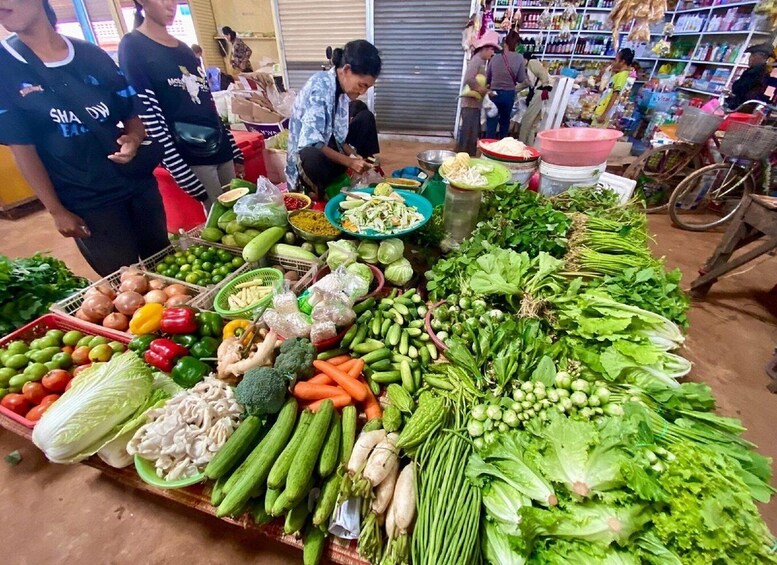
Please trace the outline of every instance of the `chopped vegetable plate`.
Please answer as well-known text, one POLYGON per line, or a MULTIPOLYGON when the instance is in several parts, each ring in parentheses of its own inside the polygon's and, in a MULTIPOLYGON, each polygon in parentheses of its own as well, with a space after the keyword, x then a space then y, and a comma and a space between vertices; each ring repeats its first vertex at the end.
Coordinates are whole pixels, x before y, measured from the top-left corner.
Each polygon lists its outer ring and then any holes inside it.
POLYGON ((489 161, 481 159, 471 158, 469 161, 469 167, 479 167, 480 173, 487 180, 487 184, 480 186, 471 185, 453 180, 447 176, 443 166, 440 169, 441 176, 453 186, 460 189, 469 190, 492 190, 511 181, 512 175, 508 169, 502 165, 493 161, 489 161))

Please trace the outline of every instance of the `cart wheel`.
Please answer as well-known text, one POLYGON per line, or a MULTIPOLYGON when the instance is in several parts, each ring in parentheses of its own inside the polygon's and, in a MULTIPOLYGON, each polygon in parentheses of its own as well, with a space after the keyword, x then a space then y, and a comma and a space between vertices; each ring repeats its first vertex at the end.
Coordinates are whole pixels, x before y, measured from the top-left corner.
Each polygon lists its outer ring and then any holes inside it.
POLYGON ((671 144, 648 150, 626 169, 622 176, 638 181, 634 195, 644 200, 646 213, 656 213, 665 211, 672 192, 677 185, 688 172, 701 166, 701 160, 697 146, 686 144, 671 144))

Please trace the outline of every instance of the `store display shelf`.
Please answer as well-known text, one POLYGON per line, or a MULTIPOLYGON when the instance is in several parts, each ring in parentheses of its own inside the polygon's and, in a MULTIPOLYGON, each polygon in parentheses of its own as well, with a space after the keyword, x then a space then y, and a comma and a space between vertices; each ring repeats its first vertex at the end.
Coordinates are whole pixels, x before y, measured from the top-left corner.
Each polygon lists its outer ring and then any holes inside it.
POLYGON ((731 67, 742 66, 746 65, 736 63, 728 62, 707 61, 703 60, 691 60, 690 63, 695 64, 701 64, 715 66, 731 67))
POLYGON ((689 87, 678 87, 678 90, 680 90, 698 94, 709 96, 716 96, 720 93, 716 92, 712 92, 698 89, 696 89, 689 87))
POLYGON ((753 6, 757 4, 757 1, 746 1, 744 2, 735 2, 719 4, 714 5, 710 6, 693 8, 678 10, 672 12, 668 11, 667 13, 682 14, 695 12, 706 11, 713 9, 729 8, 745 6, 753 6))
POLYGON ((752 33, 754 35, 769 35, 769 32, 750 30, 741 30, 739 31, 705 31, 700 34, 705 36, 712 35, 748 35, 752 33))
POLYGON ((553 53, 543 53, 543 57, 546 57, 550 59, 557 58, 586 59, 591 59, 595 60, 602 59, 612 59, 615 55, 579 55, 575 54, 553 53))

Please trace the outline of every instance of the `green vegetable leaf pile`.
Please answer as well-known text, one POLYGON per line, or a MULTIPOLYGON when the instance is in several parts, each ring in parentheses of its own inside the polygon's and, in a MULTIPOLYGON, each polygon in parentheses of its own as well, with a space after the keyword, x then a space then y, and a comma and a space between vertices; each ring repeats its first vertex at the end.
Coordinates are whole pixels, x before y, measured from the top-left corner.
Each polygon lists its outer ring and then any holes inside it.
POLYGON ((21 258, 13 260, 0 254, 0 335, 5 335, 48 312, 50 305, 67 297, 88 284, 86 279, 75 276, 62 261, 37 254, 29 258, 21 258))

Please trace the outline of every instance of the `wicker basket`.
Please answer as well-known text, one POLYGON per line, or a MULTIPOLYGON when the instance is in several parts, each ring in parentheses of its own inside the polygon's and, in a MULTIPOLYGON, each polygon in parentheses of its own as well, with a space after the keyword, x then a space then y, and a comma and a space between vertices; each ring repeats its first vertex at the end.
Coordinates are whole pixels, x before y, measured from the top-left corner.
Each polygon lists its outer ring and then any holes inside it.
POLYGON ((236 286, 248 282, 259 281, 262 285, 271 286, 278 290, 284 279, 283 275, 279 270, 270 268, 260 268, 240 275, 234 278, 227 284, 222 287, 216 295, 213 304, 214 310, 223 316, 229 318, 233 318, 250 317, 253 312, 260 308, 264 307, 272 301, 273 293, 269 294, 257 302, 246 308, 235 310, 231 310, 228 302, 228 298, 237 291, 236 286))
POLYGON ((723 116, 714 115, 691 106, 686 106, 677 124, 677 137, 686 142, 696 144, 704 143, 708 139, 709 139, 720 126, 723 121, 723 116))
POLYGON ((757 160, 767 157, 777 146, 777 128, 766 126, 758 126, 740 122, 730 122, 726 130, 720 148, 720 153, 729 157, 757 160))
MULTIPOLYGON (((100 325, 75 318, 75 314, 81 306, 88 291, 100 285, 109 284, 117 293, 121 283, 120 277, 127 268, 126 266, 102 279, 62 300, 51 305, 50 310, 55 313, 78 320, 78 323, 87 328, 92 332, 99 331, 126 339, 129 334, 106 328, 100 325)), ((192 297, 188 304, 192 305, 205 289, 201 287, 150 272, 142 272, 149 280, 160 280, 168 284, 179 284, 185 287, 192 297)))

